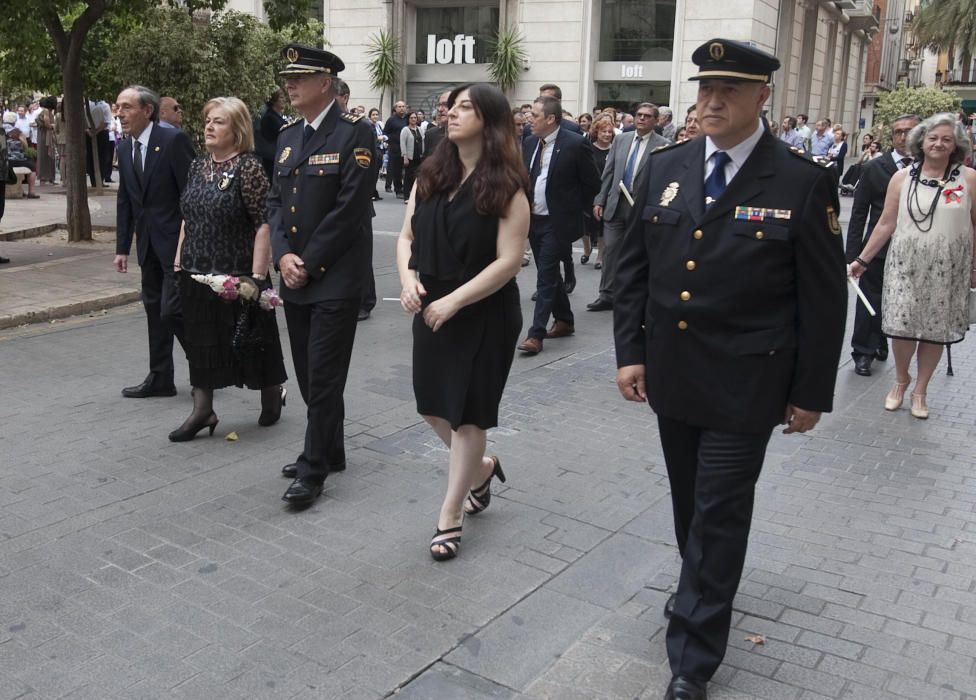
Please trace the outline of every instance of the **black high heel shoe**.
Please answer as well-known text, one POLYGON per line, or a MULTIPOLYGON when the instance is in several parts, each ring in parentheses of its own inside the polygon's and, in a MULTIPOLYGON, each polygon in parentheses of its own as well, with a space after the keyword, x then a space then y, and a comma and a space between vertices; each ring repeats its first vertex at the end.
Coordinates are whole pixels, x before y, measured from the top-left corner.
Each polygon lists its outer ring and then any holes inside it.
POLYGON ((205 428, 209 428, 209 435, 213 436, 216 427, 219 421, 215 413, 211 412, 207 418, 203 421, 198 423, 191 423, 189 421, 179 428, 171 432, 168 437, 170 441, 177 442, 183 442, 193 440, 199 432, 205 428))
POLYGON ((491 474, 486 481, 476 488, 471 490, 466 498, 463 506, 465 514, 470 515, 474 515, 482 512, 489 506, 491 499, 490 485, 493 478, 497 476, 502 483, 506 483, 506 478, 500 464, 498 457, 493 455, 491 458, 494 466, 491 474))
POLYGON ((287 391, 284 387, 280 387, 280 392, 277 396, 277 401, 275 401, 269 406, 262 405, 262 410, 258 420, 258 424, 265 427, 273 425, 281 418, 282 407, 286 405, 286 401, 287 391))

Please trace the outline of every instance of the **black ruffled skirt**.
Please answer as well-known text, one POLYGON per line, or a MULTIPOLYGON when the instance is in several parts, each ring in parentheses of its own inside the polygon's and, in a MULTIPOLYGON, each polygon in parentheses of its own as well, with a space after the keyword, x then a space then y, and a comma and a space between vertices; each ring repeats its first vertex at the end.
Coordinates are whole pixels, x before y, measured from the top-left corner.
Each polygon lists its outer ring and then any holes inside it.
POLYGON ((184 271, 179 274, 179 285, 183 312, 185 335, 184 343, 188 361, 191 386, 212 389, 230 386, 245 387, 256 390, 284 383, 287 379, 278 329, 274 311, 265 311, 250 303, 223 300, 206 285, 192 280, 189 272, 184 271), (239 341, 245 332, 248 339, 246 346, 239 341), (239 337, 235 350, 235 333, 239 337), (247 316, 242 326, 242 314, 247 316))

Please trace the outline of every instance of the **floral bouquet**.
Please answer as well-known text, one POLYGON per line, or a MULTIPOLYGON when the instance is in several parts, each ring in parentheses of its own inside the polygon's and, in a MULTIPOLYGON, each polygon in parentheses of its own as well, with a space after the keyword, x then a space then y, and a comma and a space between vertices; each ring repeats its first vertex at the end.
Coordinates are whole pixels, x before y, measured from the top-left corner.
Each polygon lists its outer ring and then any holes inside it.
POLYGON ((194 274, 190 277, 195 281, 209 286, 220 298, 230 301, 241 299, 252 302, 257 302, 261 309, 270 311, 282 305, 282 300, 276 291, 272 288, 261 290, 255 280, 250 277, 214 274, 194 274))
POLYGON ((232 301, 240 299, 244 302, 235 322, 231 343, 234 353, 243 360, 250 360, 264 352, 269 341, 266 336, 268 323, 275 324, 272 315, 262 317, 261 311, 273 312, 275 308, 282 305, 282 300, 275 290, 270 287, 262 290, 253 278, 244 276, 239 277, 230 275, 193 274, 190 279, 208 286, 222 299, 232 301))

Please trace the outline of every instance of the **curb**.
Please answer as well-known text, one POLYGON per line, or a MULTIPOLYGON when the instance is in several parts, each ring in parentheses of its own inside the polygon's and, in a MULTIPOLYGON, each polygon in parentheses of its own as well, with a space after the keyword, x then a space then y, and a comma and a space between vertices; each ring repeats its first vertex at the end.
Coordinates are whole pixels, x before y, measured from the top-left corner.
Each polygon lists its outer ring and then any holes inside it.
MULTIPOLYGON (((18 240, 43 236, 58 229, 63 229, 67 227, 67 223, 56 223, 52 224, 46 224, 34 227, 10 230, 11 231, 0 232, 0 241, 8 242, 18 240)), ((100 225, 92 224, 92 231, 107 232, 115 231, 117 227, 108 225, 100 225)))
POLYGON ((45 309, 4 316, 0 316, 0 330, 4 330, 30 324, 60 319, 90 313, 139 301, 141 297, 141 291, 127 291, 96 299, 50 307, 45 309))

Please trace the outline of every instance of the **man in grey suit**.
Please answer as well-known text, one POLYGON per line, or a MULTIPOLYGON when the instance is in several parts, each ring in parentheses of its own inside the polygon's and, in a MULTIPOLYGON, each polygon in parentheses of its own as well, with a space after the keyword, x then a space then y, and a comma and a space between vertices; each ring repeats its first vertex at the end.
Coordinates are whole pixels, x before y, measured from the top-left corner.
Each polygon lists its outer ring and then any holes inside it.
POLYGON ((603 259, 599 295, 596 300, 587 305, 587 311, 603 311, 613 309, 613 290, 619 244, 623 236, 632 207, 620 190, 621 182, 630 192, 634 192, 634 183, 650 152, 671 143, 653 130, 659 119, 658 107, 649 103, 641 103, 637 108, 635 118, 635 130, 617 135, 614 139, 602 175, 601 189, 594 201, 593 212, 595 219, 604 221, 603 238, 603 259))

